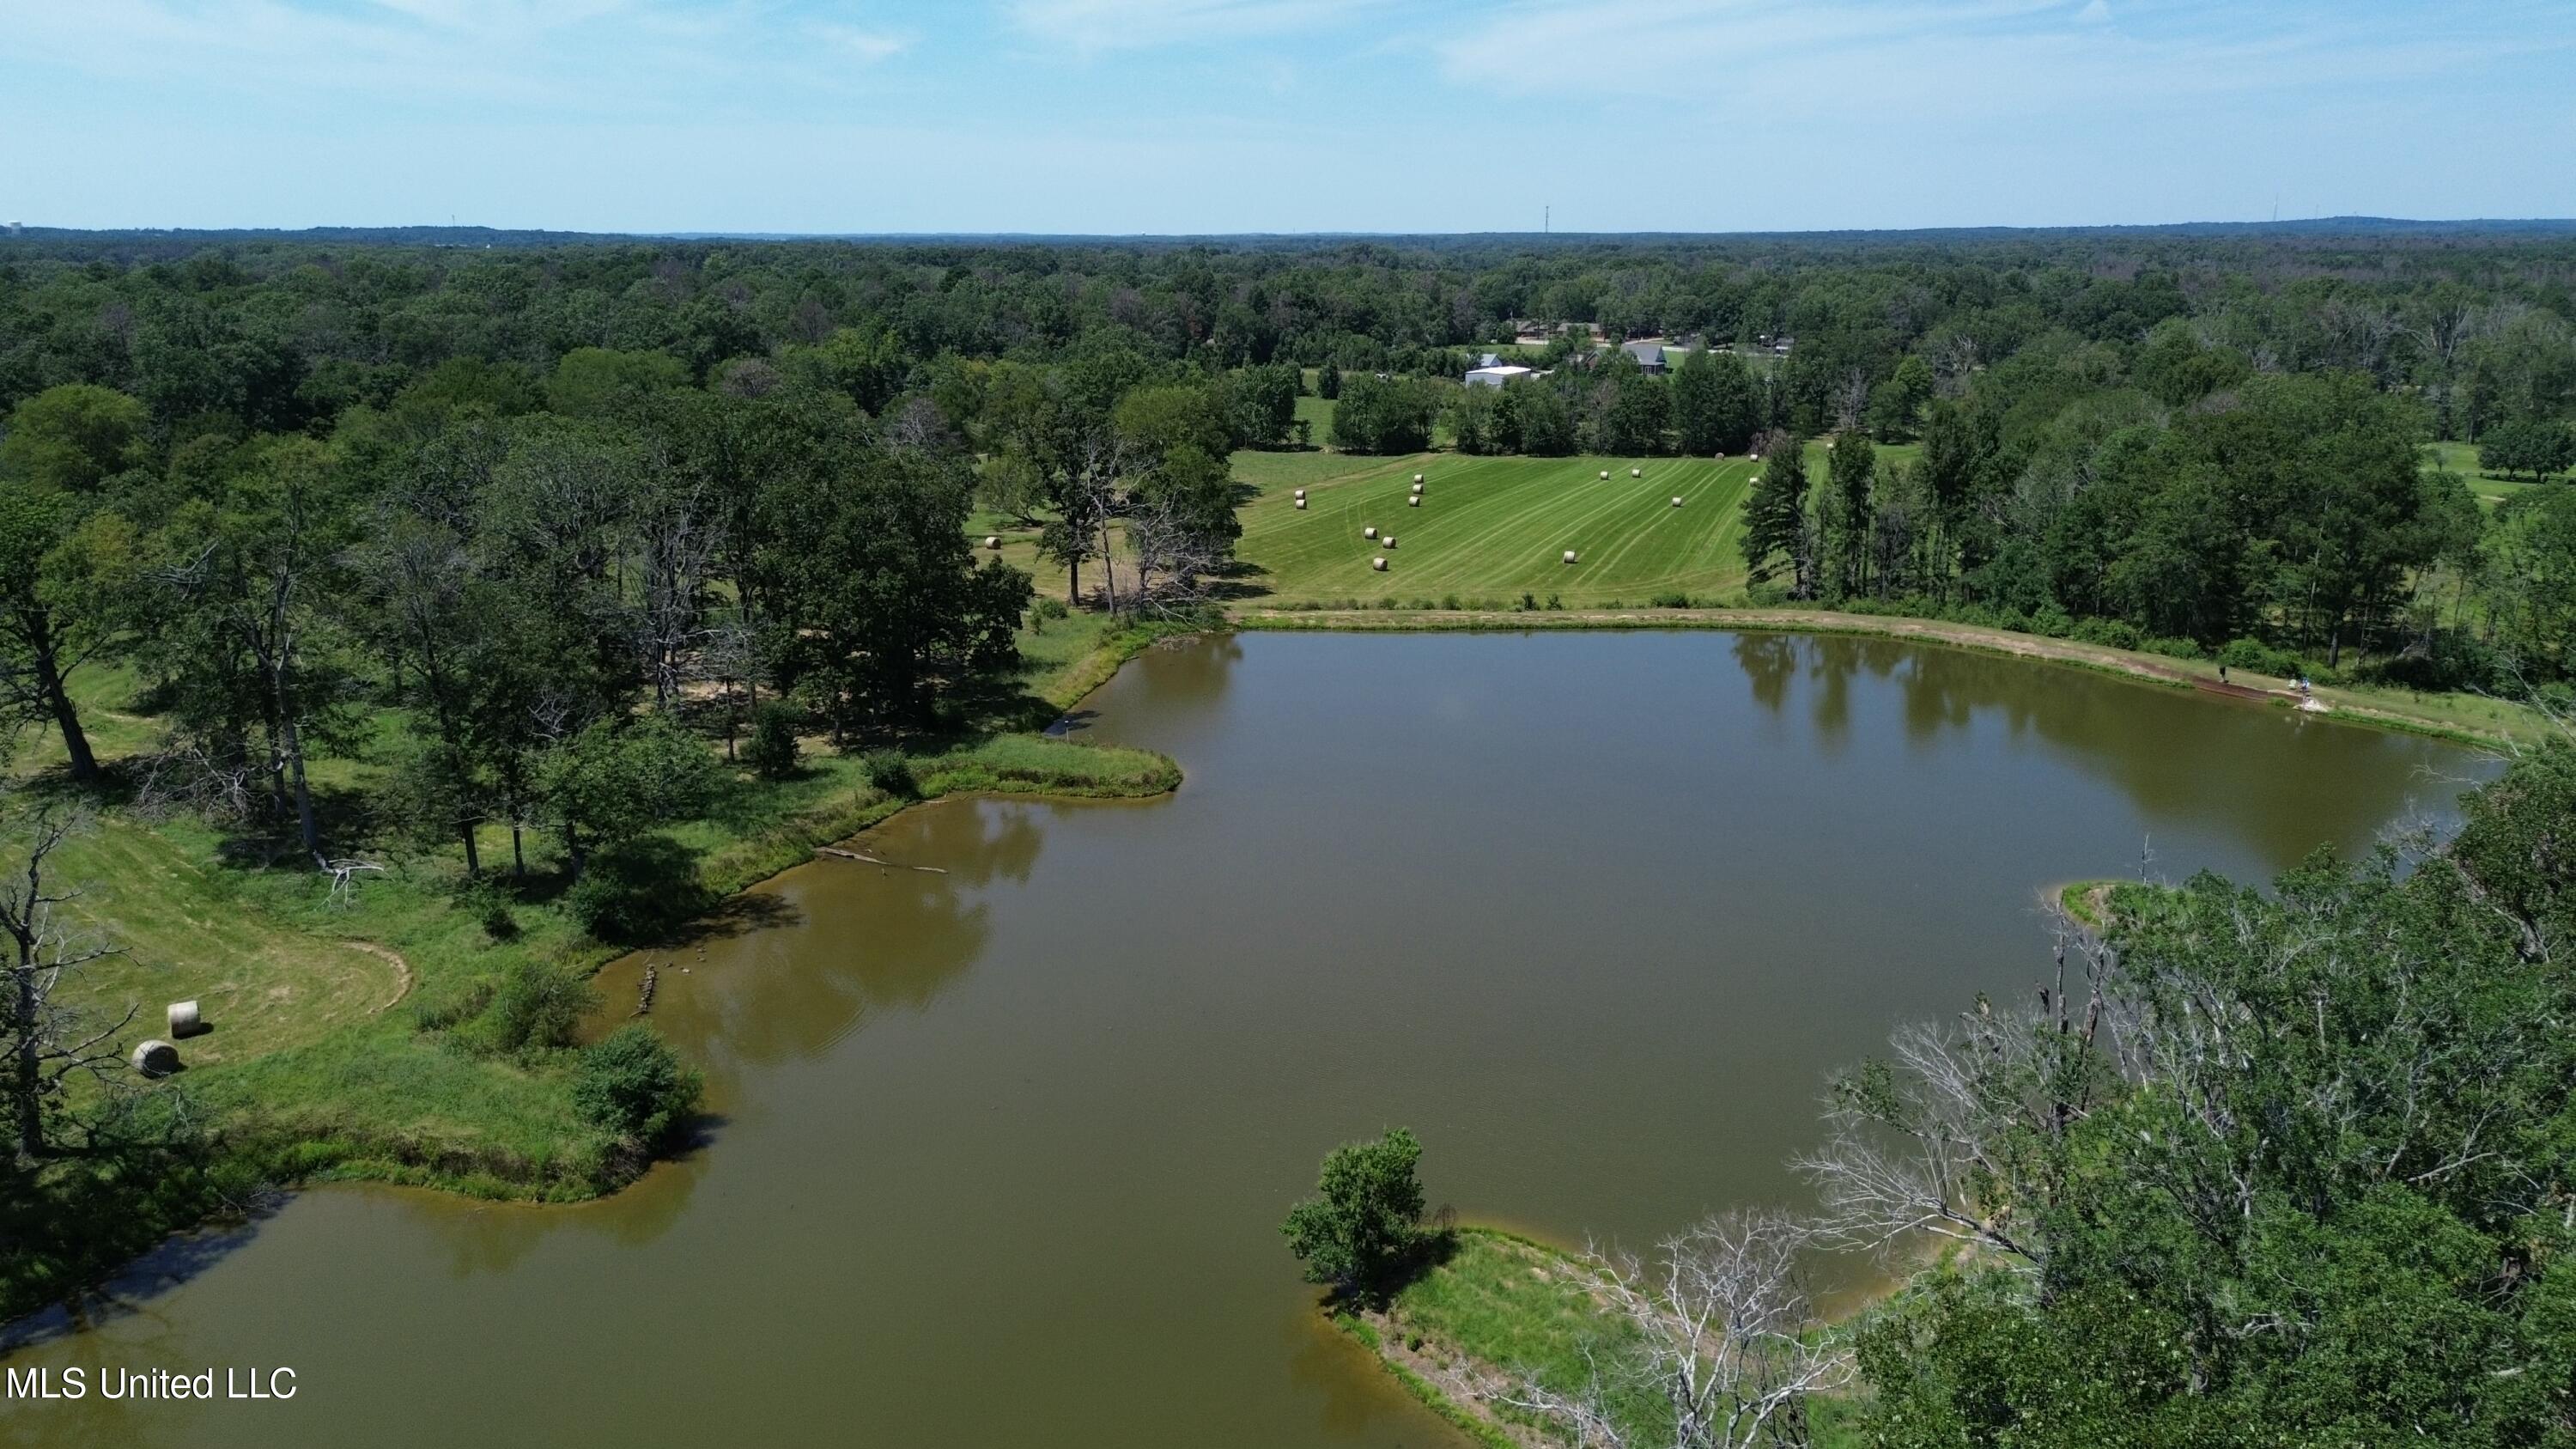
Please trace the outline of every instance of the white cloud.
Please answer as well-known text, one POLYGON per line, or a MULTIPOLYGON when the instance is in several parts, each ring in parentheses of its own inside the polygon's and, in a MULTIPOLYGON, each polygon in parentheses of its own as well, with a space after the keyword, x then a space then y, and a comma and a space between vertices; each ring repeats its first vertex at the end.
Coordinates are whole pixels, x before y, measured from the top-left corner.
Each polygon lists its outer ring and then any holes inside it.
POLYGON ((1042 40, 1079 51, 1089 52, 1291 33, 1339 22, 1364 11, 1390 9, 1388 0, 1012 0, 1007 10, 1014 25, 1042 40))
POLYGON ((1773 108, 1786 117, 1823 117, 1874 125, 2044 113, 2100 115, 2105 109, 2222 93, 2268 94, 2314 85, 2351 86, 2461 72, 2542 42, 2567 45, 2564 22, 2534 23, 2545 11, 2529 3, 2496 5, 2474 25, 2440 7, 2365 28, 2324 4, 2251 7, 2189 3, 2133 6, 2123 27, 2110 27, 2108 0, 2073 7, 2068 0, 1519 0, 1496 9, 1483 23, 1434 47, 1446 76, 1465 86, 1550 84, 1567 75, 1599 77, 1602 94, 1773 108))
POLYGON ((170 80, 243 89, 271 99, 356 93, 390 104, 509 103, 552 109, 652 108, 723 96, 727 86, 754 80, 762 91, 835 85, 853 61, 874 65, 903 52, 910 37, 838 19, 800 21, 763 0, 368 0, 353 6, 308 0, 0 0, 0 57, 120 80, 170 80))

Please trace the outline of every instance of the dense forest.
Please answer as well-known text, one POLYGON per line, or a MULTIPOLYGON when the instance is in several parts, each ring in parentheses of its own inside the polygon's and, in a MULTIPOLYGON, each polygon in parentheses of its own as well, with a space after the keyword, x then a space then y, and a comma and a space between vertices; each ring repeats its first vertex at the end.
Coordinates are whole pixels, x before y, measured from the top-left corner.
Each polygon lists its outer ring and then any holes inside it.
MULTIPOLYGON (((1081 599, 1085 568, 1145 525, 1146 561, 1186 580, 1225 564, 1233 534, 1223 462, 1229 449, 1326 443, 1355 452, 1740 453, 1805 438, 1849 439, 1826 476, 1775 468, 1750 504, 1746 553, 1758 595, 1955 616, 2130 646, 2235 652, 2239 663, 2517 693, 2568 671, 2570 505, 2548 487, 2484 506, 2419 451, 2502 478, 2549 479, 2576 458, 2576 242, 2548 230, 2312 226, 1892 237, 982 243, 666 241, 503 236, 499 246, 50 234, 0 244, 0 414, 72 385, 119 394, 56 395, 11 427, 42 432, 48 408, 115 411, 133 444, 69 491, 94 500, 154 473, 160 508, 237 457, 298 436, 377 476, 458 427, 504 436, 546 426, 647 453, 727 540, 707 578, 754 615, 749 493, 793 432, 806 469, 835 449, 865 448, 1037 526, 1081 599), (1499 390, 1454 385, 1478 354, 1537 329, 1552 340, 1517 352, 1538 374, 1499 390), (1607 344, 1630 336, 1705 341, 1662 376, 1607 344), (1325 438, 1294 422, 1296 395, 1316 390, 1337 404, 1325 438)), ((16 477, 43 473, 34 439, 18 444, 16 477)))

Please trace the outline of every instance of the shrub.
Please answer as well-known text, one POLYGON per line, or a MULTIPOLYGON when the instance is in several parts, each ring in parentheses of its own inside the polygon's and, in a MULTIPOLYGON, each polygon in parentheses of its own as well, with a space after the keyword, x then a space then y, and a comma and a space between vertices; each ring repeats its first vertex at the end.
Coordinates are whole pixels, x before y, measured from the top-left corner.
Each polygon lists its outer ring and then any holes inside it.
POLYGON ((695 1110, 703 1086, 699 1074, 685 1066, 661 1037, 640 1023, 630 1023, 582 1052, 571 1094, 577 1110, 594 1125, 648 1147, 660 1142, 695 1110))
POLYGON ((772 701, 761 706, 756 715, 745 755, 746 761, 759 777, 774 781, 788 778, 797 772, 801 751, 798 733, 799 713, 783 701, 772 701))
POLYGON ((1318 1194, 1294 1206, 1282 1226, 1291 1253, 1304 1263, 1307 1281, 1332 1285, 1338 1292, 1379 1299, 1418 1258, 1430 1239, 1422 1225, 1424 1198, 1417 1171, 1422 1147, 1409 1129, 1391 1128, 1376 1141, 1348 1143, 1333 1150, 1323 1161, 1318 1194))
POLYGON ((559 965, 523 961, 512 964, 480 1018, 476 1045, 494 1054, 528 1055, 560 1048, 571 1044, 580 1020, 592 1005, 593 993, 586 979, 559 965))
POLYGON ((1439 606, 1442 610, 1454 612, 1461 609, 1460 597, 1454 593, 1442 596, 1439 606))
POLYGON ((2124 621, 2113 619, 2088 618, 2077 626, 2074 637, 2086 643, 2130 650, 2137 649, 2143 637, 2138 629, 2124 621))
POLYGON ((1028 612, 1033 632, 1043 634, 1047 623, 1069 617, 1070 610, 1064 602, 1051 596, 1043 596, 1033 601, 1028 612))
POLYGON ((2142 640, 2140 647, 2142 651, 2178 659, 2195 660, 2206 658, 2206 651, 2197 643, 2189 639, 2179 638, 2150 638, 2142 640))
POLYGON ((1520 597, 1517 608, 1522 611, 1536 611, 1540 608, 1536 597, 1531 592, 1524 592, 1520 597))
POLYGON ((566 896, 566 907, 583 928, 601 941, 630 945, 659 937, 706 910, 713 900, 699 877, 694 857, 674 839, 657 835, 624 842, 592 856, 581 878, 566 896))
POLYGON ((916 799, 920 793, 920 786, 909 759, 898 749, 882 748, 866 752, 860 762, 862 774, 870 786, 891 797, 899 799, 916 799))
POLYGON ((1654 595, 1650 600, 1650 606, 1660 608, 1686 609, 1692 607, 1692 598, 1685 592, 1675 591, 1654 595))
POLYGON ((1545 609, 1551 611, 1557 611, 1563 608, 1559 595, 1552 593, 1545 600, 1545 609))
POLYGON ((2075 631, 2075 619, 2060 606, 2052 602, 2042 607, 2031 619, 2030 631, 2046 637, 2063 639, 2070 636, 2075 631))
POLYGON ((2294 653, 2271 646, 2257 639, 2240 637, 2229 642, 2218 654, 2218 661, 2227 668, 2284 678, 2296 678, 2301 671, 2301 661, 2294 653))

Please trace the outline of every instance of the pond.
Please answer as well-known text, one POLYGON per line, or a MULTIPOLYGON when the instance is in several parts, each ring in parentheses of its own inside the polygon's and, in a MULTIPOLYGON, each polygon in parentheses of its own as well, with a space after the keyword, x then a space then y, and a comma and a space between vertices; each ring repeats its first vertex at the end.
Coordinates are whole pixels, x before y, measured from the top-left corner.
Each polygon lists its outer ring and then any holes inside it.
MULTIPOLYGON (((311 1191, 239 1235, 175 1245, 139 1268, 123 1312, 10 1355, 8 1368, 293 1367, 291 1402, 9 1404, 0 1442, 53 1445, 699 1445, 778 1437, 879 1445, 1392 1446, 1458 1442, 1315 1316, 1276 1226, 1330 1145, 1400 1123, 1420 1134, 1431 1201, 1560 1241, 1646 1241, 1721 1205, 1801 1197, 1782 1160, 1815 1140, 1821 1083, 1903 1024, 2032 987, 2049 965, 2045 886, 2085 876, 2273 875, 2323 843, 2356 850, 2412 811, 2438 814, 2490 764, 2459 748, 2059 668, 1886 641, 1719 634, 1249 635, 1152 651, 1087 703, 1075 729, 1172 753, 1189 773, 1177 797, 1135 805, 952 800, 872 831, 866 849, 912 870, 825 859, 769 882, 741 931, 663 959, 654 1022, 707 1068, 716 1122, 703 1149, 606 1203, 543 1210, 365 1187, 311 1191)), ((633 1001, 632 961, 603 980, 610 1001, 633 1001)))

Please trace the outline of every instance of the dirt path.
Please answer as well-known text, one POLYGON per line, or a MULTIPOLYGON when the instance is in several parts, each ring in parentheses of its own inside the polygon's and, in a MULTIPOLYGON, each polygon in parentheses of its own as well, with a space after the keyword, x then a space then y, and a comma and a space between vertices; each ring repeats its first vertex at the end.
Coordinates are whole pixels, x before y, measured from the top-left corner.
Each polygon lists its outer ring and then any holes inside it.
POLYGON ((403 956, 389 948, 375 943, 339 937, 336 943, 387 962, 394 968, 397 980, 396 991, 383 1004, 372 1009, 370 1015, 380 1014, 396 1005, 408 995, 415 983, 414 974, 403 956))

